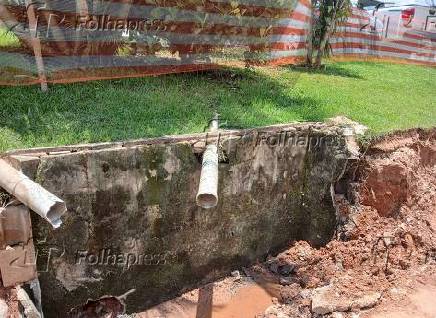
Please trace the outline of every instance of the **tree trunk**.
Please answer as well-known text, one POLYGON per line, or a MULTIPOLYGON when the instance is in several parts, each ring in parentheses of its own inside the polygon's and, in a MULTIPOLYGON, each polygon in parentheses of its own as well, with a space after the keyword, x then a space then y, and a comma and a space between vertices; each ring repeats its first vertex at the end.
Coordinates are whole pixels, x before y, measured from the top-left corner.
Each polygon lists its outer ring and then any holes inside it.
POLYGON ((312 66, 313 62, 313 45, 314 29, 313 31, 314 25, 313 26, 314 20, 314 10, 315 6, 314 5, 314 1, 312 1, 311 12, 309 23, 309 28, 307 36, 307 46, 306 61, 306 65, 310 67, 312 66))
POLYGON ((326 31, 323 35, 321 39, 319 47, 317 53, 315 61, 314 66, 319 67, 321 66, 322 60, 323 55, 328 38, 328 31, 326 31))
POLYGON ((320 67, 322 62, 322 57, 323 57, 326 46, 330 37, 335 25, 336 16, 337 8, 334 8, 334 11, 331 18, 330 22, 326 24, 325 32, 322 35, 315 62, 314 66, 315 65, 316 67, 320 67))

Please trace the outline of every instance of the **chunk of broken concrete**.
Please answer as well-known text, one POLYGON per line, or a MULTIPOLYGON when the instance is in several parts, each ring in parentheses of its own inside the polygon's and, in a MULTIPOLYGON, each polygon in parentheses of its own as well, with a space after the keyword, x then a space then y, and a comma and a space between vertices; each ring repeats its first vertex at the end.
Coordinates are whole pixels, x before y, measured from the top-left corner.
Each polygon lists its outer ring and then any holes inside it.
POLYGON ((3 282, 3 286, 7 287, 33 280, 37 277, 36 266, 36 259, 32 236, 32 231, 29 209, 23 205, 17 206, 9 206, 5 208, 0 216, 0 276, 3 282))
POLYGON ((8 317, 8 306, 6 302, 2 299, 0 299, 0 317, 8 317))
POLYGON ((366 294, 361 297, 358 298, 353 302, 351 306, 352 308, 365 309, 373 307, 377 304, 381 297, 381 294, 378 292, 372 292, 367 294, 366 294))
POLYGON ((13 246, 19 244, 27 244, 31 238, 32 234, 31 221, 28 208, 23 205, 14 206, 10 205, 3 209, 0 216, 0 249, 3 250, 8 246, 13 246))
POLYGON ((0 250, 0 270, 4 288, 5 287, 9 287, 30 281, 37 278, 36 263, 35 250, 32 242, 30 240, 29 244, 22 246, 15 246, 4 250, 0 250))
POLYGON ((234 277, 236 279, 241 279, 241 275, 239 271, 237 270, 231 272, 232 277, 234 277))
POLYGON ((349 127, 353 130, 354 134, 359 135, 364 135, 368 129, 369 128, 363 125, 344 116, 337 116, 332 118, 327 119, 327 124, 331 125, 349 127))
POLYGON ((370 292, 364 295, 359 297, 347 296, 339 295, 335 290, 334 286, 329 285, 319 288, 315 289, 312 296, 312 312, 321 315, 330 313, 335 312, 345 312, 356 309, 363 309, 370 308, 376 305, 380 298, 381 298, 381 294, 377 292, 370 292))

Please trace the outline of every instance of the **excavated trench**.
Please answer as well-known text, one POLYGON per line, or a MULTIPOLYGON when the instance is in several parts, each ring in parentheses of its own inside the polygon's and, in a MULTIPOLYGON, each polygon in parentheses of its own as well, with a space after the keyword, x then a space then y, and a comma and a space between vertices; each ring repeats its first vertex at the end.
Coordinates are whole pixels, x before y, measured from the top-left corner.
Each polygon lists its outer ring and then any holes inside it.
POLYGON ((363 156, 351 164, 340 181, 336 183, 335 198, 338 220, 335 236, 326 246, 317 249, 304 241, 292 242, 289 247, 276 256, 269 256, 266 261, 234 272, 226 278, 207 285, 141 313, 138 317, 156 318, 195 317, 283 318, 290 317, 365 317, 376 318, 399 317, 435 317, 436 307, 433 300, 436 294, 436 129, 399 132, 373 140, 370 144, 362 145, 363 156), (208 297, 200 296, 207 291, 208 297))
MULTIPOLYGON (((198 183, 201 153, 209 136, 200 135, 117 144, 91 145, 10 153, 11 160, 27 174, 64 199, 69 209, 61 229, 53 231, 41 220, 32 215, 34 243, 39 253, 38 268, 46 317, 84 317, 203 318, 253 318, 316 317, 320 316, 351 317, 351 313, 359 313, 364 317, 378 318, 376 309, 397 310, 390 303, 418 310, 410 314, 419 317, 436 313, 419 303, 411 307, 409 296, 417 287, 415 282, 426 281, 425 292, 432 294, 436 279, 434 235, 436 231, 436 130, 413 130, 387 135, 362 146, 360 157, 343 125, 306 124, 278 126, 246 131, 234 131, 222 137, 219 189, 219 203, 216 209, 202 210, 194 205, 198 183), (120 257, 120 262, 113 261, 113 255, 120 257)), ((9 290, 0 297, 14 299, 14 290, 9 290)))

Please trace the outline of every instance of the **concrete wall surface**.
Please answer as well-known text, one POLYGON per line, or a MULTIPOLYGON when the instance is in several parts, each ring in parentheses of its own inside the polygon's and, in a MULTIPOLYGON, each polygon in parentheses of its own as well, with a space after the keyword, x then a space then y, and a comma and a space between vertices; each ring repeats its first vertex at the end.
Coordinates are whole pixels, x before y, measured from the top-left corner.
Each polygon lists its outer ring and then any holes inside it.
POLYGON ((46 317, 64 317, 71 308, 106 295, 121 295, 132 289, 136 290, 126 298, 127 312, 138 311, 203 283, 219 277, 241 266, 247 265, 285 247, 293 240, 305 239, 317 246, 325 244, 333 236, 337 216, 331 198, 331 185, 342 175, 349 155, 342 128, 316 123, 274 126, 240 131, 224 131, 220 133, 219 202, 217 207, 207 210, 197 207, 195 197, 198 189, 201 166, 201 154, 205 144, 216 141, 218 136, 204 134, 168 137, 116 143, 24 150, 9 153, 10 159, 20 165, 26 174, 66 201, 68 210, 59 229, 55 230, 32 212, 33 236, 38 255, 38 268, 42 291, 43 306, 46 317))

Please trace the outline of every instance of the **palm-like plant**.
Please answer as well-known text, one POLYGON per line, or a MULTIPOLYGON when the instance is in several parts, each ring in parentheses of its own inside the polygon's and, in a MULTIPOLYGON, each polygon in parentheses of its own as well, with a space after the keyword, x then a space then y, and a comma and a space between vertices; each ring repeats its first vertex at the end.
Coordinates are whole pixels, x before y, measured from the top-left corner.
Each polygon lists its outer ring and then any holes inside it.
POLYGON ((350 0, 312 0, 312 18, 311 29, 308 38, 308 42, 307 65, 315 67, 321 67, 322 57, 329 54, 330 49, 329 40, 336 31, 338 24, 345 22, 350 15, 351 11, 351 4, 350 0), (316 51, 315 61, 313 61, 313 55, 316 51))

